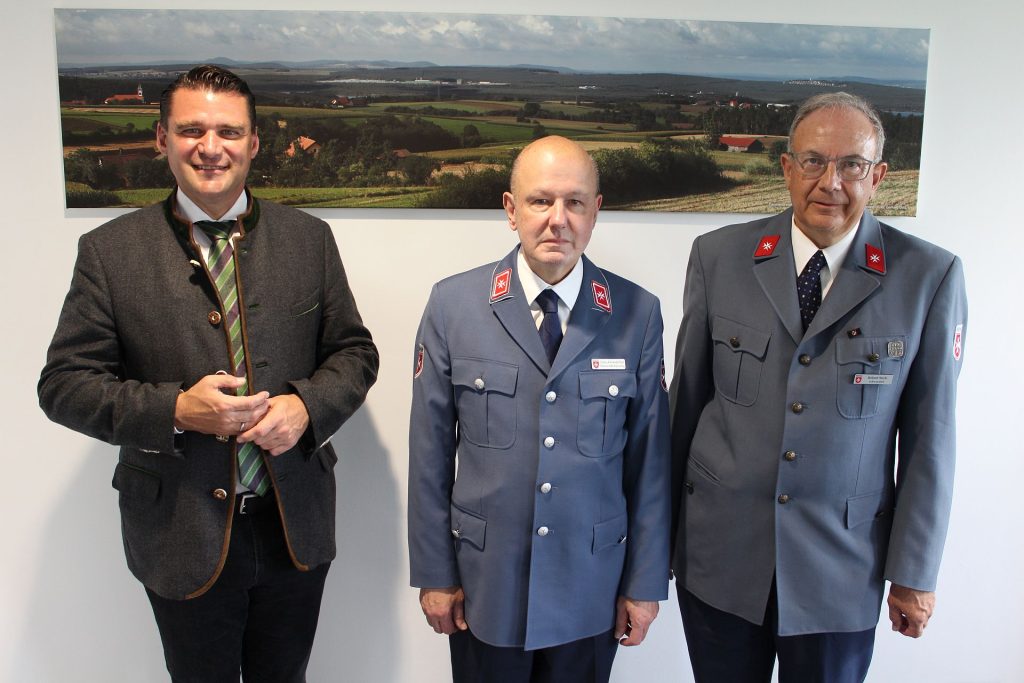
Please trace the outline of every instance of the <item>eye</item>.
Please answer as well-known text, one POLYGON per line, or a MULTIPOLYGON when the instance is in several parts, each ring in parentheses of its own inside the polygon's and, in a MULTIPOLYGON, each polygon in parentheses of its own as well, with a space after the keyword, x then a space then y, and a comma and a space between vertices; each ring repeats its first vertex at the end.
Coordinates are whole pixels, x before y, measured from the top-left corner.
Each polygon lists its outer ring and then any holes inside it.
POLYGON ((849 157, 847 158, 843 158, 839 160, 840 167, 840 171, 855 172, 862 172, 864 169, 864 162, 858 158, 854 157, 849 157))
POLYGON ((530 201, 532 206, 543 207, 549 206, 551 202, 547 199, 543 198, 535 198, 530 201))
POLYGON ((178 131, 178 134, 187 137, 200 137, 202 134, 202 130, 195 128, 186 128, 178 131))
POLYGON ((231 129, 222 129, 220 132, 220 136, 224 138, 231 139, 237 139, 243 136, 243 131, 236 129, 231 129))
POLYGON ((828 162, 824 157, 813 155, 803 157, 802 166, 807 169, 817 170, 826 167, 828 162))

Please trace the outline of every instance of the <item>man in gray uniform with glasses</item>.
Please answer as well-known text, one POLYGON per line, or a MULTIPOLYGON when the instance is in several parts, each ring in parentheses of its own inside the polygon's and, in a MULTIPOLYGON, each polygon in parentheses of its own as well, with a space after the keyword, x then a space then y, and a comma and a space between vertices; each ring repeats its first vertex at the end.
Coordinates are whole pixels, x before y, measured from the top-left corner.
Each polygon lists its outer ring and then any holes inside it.
POLYGON ((812 97, 796 112, 782 166, 793 207, 774 217, 726 227, 698 238, 691 249, 671 394, 673 454, 673 564, 691 661, 697 683, 768 682, 777 657, 781 683, 854 683, 866 679, 885 581, 889 581, 888 613, 894 631, 920 637, 933 610, 936 579, 949 517, 955 453, 955 394, 963 353, 967 309, 961 261, 948 252, 877 221, 866 207, 886 175, 883 128, 871 105, 845 92, 812 97))

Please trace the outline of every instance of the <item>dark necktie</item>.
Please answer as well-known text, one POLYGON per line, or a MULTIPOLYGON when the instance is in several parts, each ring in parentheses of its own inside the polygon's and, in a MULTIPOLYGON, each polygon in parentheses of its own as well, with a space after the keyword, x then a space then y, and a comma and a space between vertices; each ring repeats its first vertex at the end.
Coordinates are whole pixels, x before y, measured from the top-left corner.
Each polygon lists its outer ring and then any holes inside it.
POLYGON ((543 317, 538 331, 550 364, 553 364, 559 346, 563 335, 558 315, 558 296, 552 289, 545 289, 537 296, 536 301, 543 312, 543 317))
MULTIPOLYGON (((230 337, 232 371, 234 375, 247 380, 244 345, 242 341, 240 312, 238 302, 233 251, 230 235, 235 223, 231 221, 199 221, 194 224, 210 238, 211 244, 207 259, 208 268, 217 288, 223 311, 223 321, 230 337)), ((243 486, 261 496, 269 490, 270 482, 258 447, 251 441, 238 446, 237 455, 239 470, 239 480, 243 486)), ((247 395, 248 387, 247 382, 236 390, 236 395, 247 395)))
POLYGON ((820 306, 822 298, 822 293, 820 272, 826 264, 826 260, 822 251, 818 249, 806 265, 797 280, 797 288, 801 313, 801 318, 804 331, 808 328, 820 306))

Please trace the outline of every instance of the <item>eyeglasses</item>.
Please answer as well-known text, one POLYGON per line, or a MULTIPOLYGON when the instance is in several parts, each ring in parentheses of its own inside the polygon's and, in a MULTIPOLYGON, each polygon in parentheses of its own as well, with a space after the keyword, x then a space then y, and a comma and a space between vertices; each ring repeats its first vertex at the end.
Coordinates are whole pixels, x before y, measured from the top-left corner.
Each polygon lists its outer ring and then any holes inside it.
POLYGON ((856 155, 840 157, 826 157, 813 152, 804 152, 802 153, 787 153, 798 165, 804 177, 811 179, 816 179, 823 176, 831 162, 835 162, 836 173, 843 181, 859 181, 865 179, 873 166, 882 160, 872 161, 856 155))

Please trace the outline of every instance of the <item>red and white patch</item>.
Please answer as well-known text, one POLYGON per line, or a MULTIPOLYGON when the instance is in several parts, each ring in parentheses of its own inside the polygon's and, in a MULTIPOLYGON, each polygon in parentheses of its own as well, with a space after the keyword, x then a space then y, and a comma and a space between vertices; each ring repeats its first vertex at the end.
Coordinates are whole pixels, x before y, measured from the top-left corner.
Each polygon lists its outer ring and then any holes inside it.
POLYGON ((418 346, 415 363, 414 372, 414 379, 419 377, 423 370, 424 366, 425 350, 423 344, 419 344, 418 346))
POLYGON ((592 286, 594 301, 595 305, 609 313, 612 312, 612 308, 609 291, 604 285, 596 281, 592 281, 592 286))
POLYGON ((955 327, 953 341, 953 356, 954 360, 959 361, 962 355, 962 339, 963 325, 959 324, 955 327))
POLYGON ((510 290, 512 269, 508 268, 494 276, 490 298, 492 302, 508 294, 510 290))
POLYGON ((881 249, 870 244, 865 244, 865 257, 866 267, 882 274, 886 272, 884 254, 881 249))
POLYGON ((767 235, 761 237, 757 247, 753 255, 754 258, 760 258, 772 256, 776 248, 781 237, 780 235, 767 235))
POLYGON ((666 376, 666 370, 664 358, 662 356, 660 363, 660 381, 662 389, 667 392, 668 388, 666 376))

